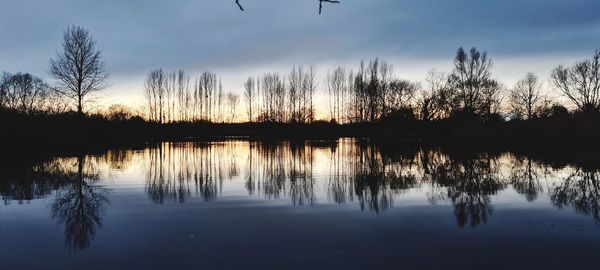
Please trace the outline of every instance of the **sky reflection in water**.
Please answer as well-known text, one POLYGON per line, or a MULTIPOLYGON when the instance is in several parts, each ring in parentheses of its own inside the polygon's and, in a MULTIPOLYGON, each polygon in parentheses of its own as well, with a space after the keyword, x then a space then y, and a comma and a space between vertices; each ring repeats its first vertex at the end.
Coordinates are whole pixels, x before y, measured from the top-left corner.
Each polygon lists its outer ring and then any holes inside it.
POLYGON ((262 268, 267 263, 288 268, 315 267, 351 268, 399 265, 430 268, 504 267, 517 260, 523 266, 557 268, 576 265, 590 266, 600 245, 600 170, 594 166, 558 165, 513 154, 463 153, 447 153, 441 150, 402 146, 381 146, 361 140, 343 139, 336 142, 272 143, 242 141, 165 143, 137 150, 112 150, 100 155, 53 159, 29 167, 4 169, 0 175, 0 195, 4 203, 0 208, 0 257, 4 267, 64 269, 80 267, 93 268, 165 268, 175 261, 185 265, 212 268, 262 268))

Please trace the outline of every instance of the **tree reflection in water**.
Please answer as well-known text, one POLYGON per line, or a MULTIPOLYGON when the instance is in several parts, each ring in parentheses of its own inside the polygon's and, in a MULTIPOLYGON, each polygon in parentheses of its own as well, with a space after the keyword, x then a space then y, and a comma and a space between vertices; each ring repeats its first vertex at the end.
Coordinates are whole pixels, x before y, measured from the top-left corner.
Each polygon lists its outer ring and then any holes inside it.
POLYGON ((78 157, 76 163, 76 171, 68 167, 64 167, 59 173, 65 176, 65 185, 56 192, 56 198, 54 202, 51 206, 52 212, 52 218, 56 220, 65 227, 65 240, 68 247, 73 250, 79 250, 88 248, 97 231, 102 225, 104 207, 109 202, 106 196, 107 189, 94 185, 99 179, 98 171, 95 163, 85 157, 78 157))
POLYGON ((515 158, 513 162, 513 166, 511 171, 510 182, 515 190, 520 194, 524 195, 527 201, 533 201, 537 199, 539 193, 543 193, 543 187, 540 180, 549 173, 544 168, 536 164, 529 158, 515 158))
POLYGON ((547 186, 550 203, 558 208, 573 208, 577 213, 592 216, 596 222, 600 222, 600 168, 589 166, 595 162, 585 162, 586 166, 567 166, 546 157, 544 162, 520 155, 510 154, 492 154, 473 151, 452 151, 403 145, 381 145, 366 140, 341 139, 333 141, 275 142, 245 141, 162 143, 139 150, 112 150, 100 156, 89 156, 74 158, 59 158, 35 165, 17 166, 8 165, 9 169, 0 169, 0 195, 5 204, 26 202, 55 195, 51 208, 52 218, 64 227, 66 243, 73 250, 86 249, 102 225, 104 208, 108 205, 108 190, 99 185, 115 172, 133 169, 144 178, 144 190, 151 201, 160 204, 170 202, 185 203, 191 196, 197 196, 206 202, 222 196, 225 184, 237 185, 250 196, 271 200, 288 200, 294 205, 311 205, 319 203, 347 204, 356 203, 361 210, 379 213, 391 207, 410 191, 424 195, 431 205, 446 203, 451 205, 459 227, 480 225, 486 223, 494 212, 493 196, 510 187, 528 201, 537 200, 547 186))
MULTIPOLYGON (((426 149, 403 145, 378 145, 367 140, 342 139, 335 141, 271 142, 249 141, 231 141, 208 143, 163 143, 144 150, 146 189, 152 202, 163 203, 167 200, 185 202, 188 197, 197 194, 205 200, 214 200, 221 194, 223 183, 239 177, 249 195, 270 199, 288 199, 295 205, 308 205, 317 203, 321 183, 325 188, 326 199, 337 204, 357 202, 361 209, 379 212, 392 207, 395 200, 411 189, 424 188, 429 202, 434 205, 448 200, 453 206, 458 226, 476 226, 487 222, 494 210, 492 197, 510 186, 528 201, 534 201, 543 190, 542 180, 548 175, 548 166, 528 158, 510 154, 496 155, 476 152, 458 151, 447 153, 438 149, 426 149), (314 176, 316 170, 320 177, 314 176)), ((580 213, 595 215, 599 198, 586 195, 577 196, 577 192, 591 192, 584 183, 574 183, 573 177, 565 179, 562 186, 557 187, 552 197, 556 206, 574 205, 580 213)))
POLYGON ((573 173, 557 184, 551 191, 551 202, 557 207, 561 209, 567 206, 571 206, 579 213, 592 216, 596 222, 600 223, 600 171, 589 171, 582 169, 576 169, 573 173))
POLYGON ((100 178, 98 172, 96 159, 89 157, 79 157, 71 159, 60 158, 34 165, 27 169, 21 170, 14 170, 12 174, 4 174, 0 179, 0 194, 6 204, 12 201, 22 202, 54 195, 55 199, 51 204, 51 217, 64 227, 65 243, 70 250, 80 250, 88 247, 97 231, 102 225, 104 207, 109 202, 106 195, 107 189, 94 185, 100 178))

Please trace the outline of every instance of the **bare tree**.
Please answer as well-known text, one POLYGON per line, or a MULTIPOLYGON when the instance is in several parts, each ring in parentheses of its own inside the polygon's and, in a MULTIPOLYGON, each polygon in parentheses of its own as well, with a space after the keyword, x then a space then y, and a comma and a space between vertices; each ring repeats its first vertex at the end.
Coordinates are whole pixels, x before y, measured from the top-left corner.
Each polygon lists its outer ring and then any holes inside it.
POLYGON ((385 112, 384 116, 390 113, 400 110, 405 109, 409 109, 412 107, 411 103, 416 93, 420 87, 419 83, 414 83, 406 80, 398 79, 392 79, 386 89, 387 89, 383 94, 388 97, 386 99, 385 112))
POLYGON ((544 104, 545 98, 541 92, 542 84, 534 73, 527 73, 525 77, 516 83, 510 94, 510 104, 511 110, 515 115, 520 116, 524 114, 528 119, 534 118, 544 104))
POLYGON ((226 101, 229 112, 228 122, 232 123, 236 120, 237 112, 237 108, 239 104, 239 96, 230 92, 228 92, 226 96, 226 101))
POLYGON ((347 90, 346 83, 346 71, 343 67, 338 67, 332 73, 328 73, 326 79, 326 83, 328 91, 329 99, 329 103, 330 119, 339 122, 343 122, 342 116, 343 114, 343 105, 344 95, 347 90))
POLYGON ((51 95, 49 86, 41 79, 28 73, 18 73, 14 74, 4 73, 4 74, 0 82, 0 108, 15 110, 26 113, 30 113, 43 111, 48 107, 47 100, 51 95))
POLYGON ((481 102, 479 106, 479 113, 483 118, 485 120, 490 120, 490 118, 501 113, 504 98, 505 88, 503 84, 495 80, 490 80, 484 84, 481 90, 481 102))
POLYGON ((450 111, 448 99, 449 91, 448 91, 446 75, 434 69, 429 71, 425 80, 426 82, 426 87, 419 92, 416 99, 417 111, 418 117, 422 120, 429 121, 438 120, 448 115, 450 111))
POLYGON ((600 108, 600 49, 595 51, 593 58, 576 63, 573 67, 567 68, 561 65, 554 69, 551 76, 553 84, 580 110, 585 111, 598 111, 600 108))
POLYGON ((313 99, 316 92, 317 87, 316 74, 316 66, 310 65, 308 69, 305 71, 304 80, 304 84, 303 88, 306 93, 306 99, 307 99, 306 103, 308 107, 306 115, 308 122, 313 123, 315 116, 314 117, 315 110, 314 103, 313 99))
POLYGON ((165 79, 165 75, 162 69, 157 69, 159 70, 154 70, 149 73, 145 83, 144 96, 146 99, 147 114, 148 120, 161 123, 164 121, 164 111, 165 79))
POLYGON ((62 94, 74 100, 77 105, 77 110, 79 114, 83 114, 83 107, 89 94, 103 89, 105 81, 108 77, 102 57, 101 52, 96 46, 96 42, 88 31, 78 26, 70 26, 65 30, 63 39, 62 52, 58 52, 56 58, 50 60, 50 75, 57 80, 58 84, 57 91, 62 94))
POLYGON ((455 96, 453 103, 454 111, 464 111, 470 113, 480 113, 484 102, 484 95, 483 91, 489 87, 493 87, 493 83, 491 77, 491 69, 493 65, 491 59, 488 58, 486 52, 481 53, 476 48, 472 48, 468 54, 461 46, 458 51, 454 61, 455 70, 449 75, 449 86, 453 89, 455 96))
POLYGON ((253 78, 249 77, 245 83, 244 86, 245 88, 244 97, 247 103, 247 108, 248 120, 249 122, 253 122, 253 106, 255 95, 255 82, 253 78))

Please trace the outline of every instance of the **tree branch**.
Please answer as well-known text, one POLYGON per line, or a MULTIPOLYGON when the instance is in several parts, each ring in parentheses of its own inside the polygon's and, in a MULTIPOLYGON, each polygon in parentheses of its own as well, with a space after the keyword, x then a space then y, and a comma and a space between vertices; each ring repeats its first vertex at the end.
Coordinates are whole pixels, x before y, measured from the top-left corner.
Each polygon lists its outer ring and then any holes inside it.
MULTIPOLYGON (((334 4, 340 3, 340 1, 334 0, 318 0, 319 2, 319 14, 323 13, 322 12, 322 8, 323 2, 332 3, 336 3, 334 4)), ((243 6, 242 6, 239 1, 241 0, 236 0, 235 2, 241 11, 245 11, 244 10, 243 6)))
POLYGON ((319 14, 323 13, 322 12, 322 4, 323 2, 334 3, 340 3, 339 1, 331 0, 318 0, 319 2, 319 14))

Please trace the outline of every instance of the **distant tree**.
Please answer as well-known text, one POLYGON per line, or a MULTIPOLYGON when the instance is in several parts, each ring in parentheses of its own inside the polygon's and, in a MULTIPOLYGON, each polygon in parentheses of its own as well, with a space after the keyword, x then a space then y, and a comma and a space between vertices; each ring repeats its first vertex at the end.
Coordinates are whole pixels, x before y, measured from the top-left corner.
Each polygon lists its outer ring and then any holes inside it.
POLYGON ((229 111, 228 114, 228 120, 231 124, 232 123, 236 120, 237 112, 237 108, 239 105, 239 96, 230 92, 226 94, 226 103, 229 111))
POLYGON ((101 51, 97 48, 96 42, 88 31, 78 26, 70 26, 65 30, 62 44, 63 50, 57 54, 55 59, 51 59, 49 72, 51 76, 57 80, 58 86, 56 90, 60 93, 74 100, 77 105, 77 113, 83 114, 83 107, 89 94, 102 90, 109 75, 106 71, 104 62, 101 55, 101 51))
POLYGON ((332 73, 328 73, 326 80, 326 85, 328 90, 329 102, 329 109, 330 119, 336 121, 340 123, 343 122, 344 108, 344 97, 347 90, 346 70, 341 67, 337 67, 332 73))
POLYGON ((118 121, 122 121, 129 120, 134 117, 134 114, 130 107, 120 104, 112 104, 108 109, 106 117, 110 120, 118 121))
POLYGON ((301 86, 300 75, 298 71, 297 73, 296 67, 293 67, 288 77, 287 84, 288 99, 288 103, 287 107, 289 111, 288 116, 290 122, 300 122, 300 118, 301 112, 300 113, 301 103, 301 97, 302 99, 300 88, 301 90, 301 86))
POLYGON ((15 110, 26 113, 32 113, 38 111, 43 111, 48 107, 46 103, 47 99, 51 96, 50 88, 42 79, 27 73, 17 73, 15 74, 5 73, 0 80, 0 108, 15 110))
POLYGON ((598 111, 600 108, 600 49, 595 51, 595 53, 592 59, 588 59, 577 63, 569 68, 565 67, 561 65, 554 69, 551 76, 554 86, 559 89, 562 94, 566 97, 581 111, 598 111))
POLYGON ((450 113, 449 102, 449 96, 450 94, 448 90, 447 80, 445 74, 434 69, 429 71, 425 80, 427 86, 418 93, 416 98, 417 112, 418 117, 422 120, 428 121, 439 120, 446 116, 450 113))
POLYGON ((381 88, 379 78, 379 59, 377 58, 370 62, 367 68, 367 74, 368 78, 366 90, 367 106, 367 110, 369 122, 374 123, 379 116, 379 105, 381 93, 380 92, 381 88))
POLYGON ((162 69, 161 69, 151 71, 148 75, 145 83, 144 96, 146 99, 146 106, 148 110, 148 120, 157 122, 162 123, 164 120, 164 109, 165 83, 165 74, 162 69))
POLYGON ((514 115, 523 115, 530 119, 535 118, 547 101, 541 92, 542 84, 534 73, 527 73, 525 77, 516 83, 516 84, 511 91, 510 96, 510 106, 514 115))
POLYGON ((314 97, 316 93, 317 87, 318 85, 316 79, 316 66, 310 64, 309 69, 305 70, 303 84, 303 92, 306 93, 305 104, 305 116, 308 122, 312 123, 315 119, 315 115, 314 97))
POLYGON ((391 113, 396 109, 392 103, 400 100, 394 100, 399 96, 395 94, 404 94, 402 91, 407 89, 403 87, 409 85, 404 83, 399 80, 394 80, 393 69, 393 65, 383 60, 379 62, 379 76, 377 84, 378 89, 376 91, 379 98, 378 104, 380 112, 378 111, 379 117, 383 117, 391 113), (394 87, 395 93, 392 89, 392 83, 395 83, 394 87))
POLYGON ((214 106, 217 94, 218 94, 218 80, 216 74, 208 71, 204 71, 197 80, 198 87, 197 91, 200 92, 197 94, 200 98, 199 106, 201 111, 201 119, 207 121, 213 121, 213 114, 212 112, 215 106, 214 106))
POLYGON ((225 102, 225 95, 223 91, 222 81, 219 78, 218 83, 218 91, 217 95, 216 104, 213 106, 217 109, 214 110, 213 120, 214 119, 217 121, 224 121, 223 106, 225 102))
POLYGON ((10 81, 11 75, 11 74, 7 72, 3 72, 1 77, 0 78, 0 108, 5 108, 8 96, 8 88, 7 88, 10 81))
POLYGON ((398 79, 392 79, 389 84, 385 91, 385 95, 387 96, 386 101, 385 109, 386 113, 384 115, 405 109, 410 109, 412 102, 417 91, 419 90, 420 86, 418 83, 414 83, 406 80, 398 79))
POLYGON ((483 86, 481 93, 482 93, 482 98, 481 103, 479 107, 479 114, 482 116, 483 120, 489 120, 496 117, 499 117, 503 109, 503 102, 505 95, 505 86, 496 80, 491 80, 483 86))
POLYGON ((249 122, 253 122, 253 106, 255 95, 255 82, 253 78, 249 77, 245 83, 244 85, 245 89, 244 94, 244 98, 246 102, 247 106, 247 110, 248 120, 249 122))
POLYGON ((350 89, 351 96, 351 106, 352 114, 349 118, 353 119, 354 123, 368 122, 368 91, 367 93, 368 86, 368 82, 367 73, 365 67, 364 61, 361 60, 360 66, 356 73, 353 73, 349 80, 350 80, 349 85, 351 85, 350 89))
POLYGON ((495 81, 491 79, 491 69, 493 65, 491 59, 488 58, 486 52, 481 52, 473 47, 468 54, 462 47, 460 47, 454 60, 454 70, 449 76, 448 81, 449 85, 453 91, 453 96, 451 100, 454 111, 463 111, 467 113, 472 113, 476 114, 483 113, 491 109, 489 102, 496 92, 498 85, 495 81))

